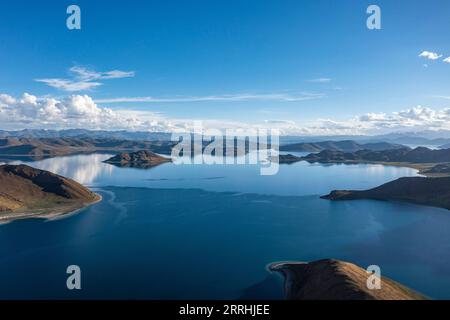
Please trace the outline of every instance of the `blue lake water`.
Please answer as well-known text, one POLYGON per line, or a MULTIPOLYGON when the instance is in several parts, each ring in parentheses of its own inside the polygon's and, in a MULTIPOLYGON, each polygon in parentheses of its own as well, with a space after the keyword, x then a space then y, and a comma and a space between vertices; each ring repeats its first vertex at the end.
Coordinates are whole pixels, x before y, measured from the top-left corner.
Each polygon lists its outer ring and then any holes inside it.
POLYGON ((53 220, 23 220, 0 226, 0 298, 111 298, 192 299, 283 298, 280 276, 268 273, 265 266, 273 261, 295 260, 308 261, 325 258, 345 259, 364 267, 375 264, 380 266, 382 273, 433 298, 450 298, 450 213, 446 210, 402 203, 370 201, 329 202, 318 197, 334 189, 367 189, 402 176, 412 176, 418 174, 413 169, 373 165, 324 165, 302 162, 291 165, 282 165, 276 176, 261 176, 258 166, 245 165, 223 166, 165 164, 149 170, 115 167, 101 162, 110 155, 94 154, 54 158, 27 164, 72 178, 92 188, 103 196, 103 201, 65 218, 53 220), (82 269, 82 291, 66 290, 66 267, 75 264, 82 269))

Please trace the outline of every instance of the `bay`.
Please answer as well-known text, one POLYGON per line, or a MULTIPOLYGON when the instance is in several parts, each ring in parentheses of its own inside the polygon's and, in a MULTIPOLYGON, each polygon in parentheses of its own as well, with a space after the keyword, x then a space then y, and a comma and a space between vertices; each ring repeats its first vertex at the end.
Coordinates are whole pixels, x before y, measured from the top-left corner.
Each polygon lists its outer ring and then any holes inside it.
POLYGON ((343 259, 365 267, 375 264, 380 266, 382 273, 433 298, 450 298, 450 293, 450 215, 447 210, 402 203, 371 201, 329 202, 318 197, 334 189, 367 189, 399 177, 418 175, 414 169, 374 165, 324 165, 302 162, 291 165, 282 165, 276 176, 260 176, 258 166, 242 165, 229 166, 209 165, 177 166, 169 163, 149 170, 115 167, 101 162, 111 155, 94 154, 53 158, 27 164, 70 177, 92 188, 103 196, 103 201, 70 216, 50 221, 33 219, 23 220, 0 226, 0 299, 66 298, 187 299, 279 299, 283 298, 281 278, 265 270, 268 264, 275 261, 308 261, 325 258, 343 259), (82 291, 68 291, 65 286, 67 265, 78 264, 82 271, 82 291))

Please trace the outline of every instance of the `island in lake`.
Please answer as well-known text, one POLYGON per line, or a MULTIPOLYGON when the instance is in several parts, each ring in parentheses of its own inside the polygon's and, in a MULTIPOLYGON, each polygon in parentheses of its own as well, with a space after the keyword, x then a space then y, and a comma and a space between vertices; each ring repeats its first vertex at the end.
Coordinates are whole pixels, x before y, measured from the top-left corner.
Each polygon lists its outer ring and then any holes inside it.
POLYGON ((162 164, 167 163, 173 161, 169 158, 167 158, 146 150, 143 150, 135 152, 127 153, 122 153, 112 157, 103 162, 122 167, 129 167, 146 169, 154 167, 162 164))
POLYGON ((26 165, 2 165, 0 168, 0 223, 8 222, 12 220, 19 219, 36 217, 43 218, 49 218, 75 211, 95 202, 99 201, 101 197, 80 184, 70 179, 55 174, 50 172, 33 168, 26 165))
POLYGON ((370 275, 367 271, 352 263, 330 259, 326 259, 308 263, 296 262, 274 263, 268 267, 272 271, 279 272, 285 277, 285 295, 287 299, 294 300, 426 300, 426 297, 392 280, 385 277, 381 277, 381 289, 369 289, 367 285, 367 280, 370 275))

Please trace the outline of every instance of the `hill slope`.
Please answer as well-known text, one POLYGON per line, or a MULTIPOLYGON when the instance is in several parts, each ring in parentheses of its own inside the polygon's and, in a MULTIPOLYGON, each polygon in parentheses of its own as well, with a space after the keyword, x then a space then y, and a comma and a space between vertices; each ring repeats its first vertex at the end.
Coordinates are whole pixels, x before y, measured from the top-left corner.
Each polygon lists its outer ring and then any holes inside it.
POLYGON ((148 168, 154 167, 164 163, 171 162, 171 159, 160 156, 152 152, 144 150, 130 153, 122 153, 115 156, 104 161, 106 163, 107 163, 122 167, 148 168))
POLYGON ((40 216, 47 217, 72 211, 99 200, 99 196, 80 184, 74 181, 52 173, 47 171, 37 169, 24 165, 2 165, 0 168, 0 221, 5 221, 33 216, 40 216))
POLYGON ((332 191, 329 195, 321 197, 324 199, 335 200, 352 200, 365 199, 402 201, 425 205, 445 208, 450 210, 450 177, 434 178, 412 177, 404 177, 369 190, 361 191, 339 190, 332 191))
POLYGON ((285 293, 287 299, 296 300, 422 300, 427 298, 394 281, 384 277, 381 278, 381 290, 371 290, 367 288, 367 280, 370 274, 363 269, 354 264, 341 261, 328 259, 307 263, 275 263, 270 266, 270 270, 279 272, 283 274, 285 278, 285 293))

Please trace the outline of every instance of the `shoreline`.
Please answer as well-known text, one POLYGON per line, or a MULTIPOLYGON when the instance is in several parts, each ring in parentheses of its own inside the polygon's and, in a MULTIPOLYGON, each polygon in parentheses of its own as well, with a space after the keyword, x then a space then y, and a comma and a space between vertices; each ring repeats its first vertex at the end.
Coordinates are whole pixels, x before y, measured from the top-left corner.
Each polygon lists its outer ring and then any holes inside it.
POLYGON ((450 176, 450 173, 430 173, 424 172, 428 169, 430 169, 437 165, 442 163, 421 163, 399 162, 388 162, 366 161, 354 161, 350 160, 346 161, 316 161, 312 162, 305 160, 300 161, 305 161, 309 163, 332 164, 345 164, 349 165, 366 164, 370 164, 388 166, 408 168, 417 170, 418 174, 429 178, 438 177, 446 177, 450 176))
POLYGON ((290 268, 295 265, 307 265, 307 262, 295 261, 282 261, 278 262, 274 262, 269 264, 266 268, 269 272, 276 273, 282 276, 284 283, 283 282, 284 298, 287 300, 291 299, 290 294, 296 282, 295 272, 290 268))
POLYGON ((436 177, 449 177, 450 173, 431 173, 426 171, 434 167, 444 163, 423 163, 401 162, 393 162, 375 161, 353 160, 317 160, 313 161, 305 159, 301 157, 294 156, 290 154, 286 154, 279 160, 279 164, 286 165, 290 165, 299 162, 306 162, 312 164, 336 164, 350 165, 367 164, 388 166, 414 169, 418 171, 417 173, 420 175, 431 178, 436 177))
POLYGON ((94 201, 88 203, 84 203, 74 204, 72 206, 66 207, 66 210, 62 207, 36 209, 36 210, 32 212, 28 211, 20 212, 9 212, 4 214, 4 215, 0 213, 0 226, 10 223, 17 220, 33 219, 54 220, 61 218, 70 216, 78 213, 79 211, 102 201, 103 197, 95 192, 95 197, 94 201))

